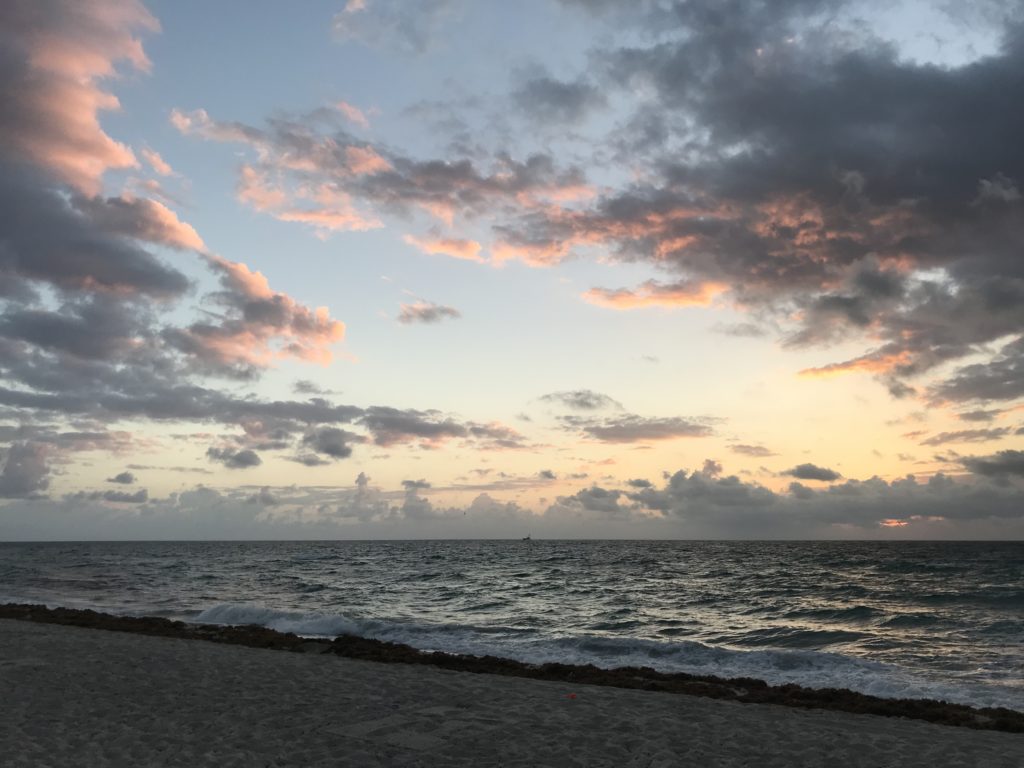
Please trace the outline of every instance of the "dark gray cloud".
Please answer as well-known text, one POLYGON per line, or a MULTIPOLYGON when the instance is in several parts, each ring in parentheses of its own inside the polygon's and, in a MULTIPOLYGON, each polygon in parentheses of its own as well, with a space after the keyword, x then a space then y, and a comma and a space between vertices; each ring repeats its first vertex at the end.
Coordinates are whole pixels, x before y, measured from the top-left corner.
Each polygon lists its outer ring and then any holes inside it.
POLYGON ((996 409, 990 410, 979 409, 971 411, 958 413, 957 418, 964 421, 973 422, 990 422, 996 419, 1002 412, 996 409))
MULTIPOLYGON (((263 276, 238 263, 209 255, 198 233, 161 202, 143 197, 99 195, 105 171, 133 167, 137 161, 130 148, 102 132, 97 111, 114 100, 102 89, 119 63, 141 69, 148 67, 136 34, 159 26, 140 4, 120 5, 104 0, 84 4, 56 0, 27 10, 23 3, 0 7, 0 87, 5 107, 0 122, 0 369, 0 415, 27 430, 32 423, 78 421, 95 425, 93 433, 62 431, 59 424, 18 437, 0 435, 0 442, 31 442, 63 462, 70 451, 96 450, 123 451, 131 435, 100 432, 110 422, 136 420, 213 422, 243 428, 242 449, 282 449, 311 427, 349 423, 362 409, 333 405, 315 398, 306 402, 269 402, 204 386, 200 378, 209 375, 255 379, 274 358, 289 357, 325 362, 343 330, 340 323, 270 288, 263 276), (158 248, 196 254, 219 281, 219 291, 203 296, 203 320, 179 327, 191 281, 159 254, 158 248), (51 51, 73 51, 69 56, 39 56, 44 43, 51 51)), ((43 480, 31 481, 19 468, 22 447, 13 450, 7 492, 33 493, 43 488, 43 480)))
POLYGON ((948 379, 931 388, 930 392, 934 399, 941 401, 963 402, 968 401, 1006 401, 1024 397, 1024 336, 1002 347, 999 353, 989 361, 961 367, 948 379))
POLYGON ((352 453, 352 443, 363 442, 364 438, 360 435, 333 427, 322 427, 307 433, 302 440, 302 445, 318 453, 327 455, 335 459, 348 458, 352 453))
POLYGON ((456 319, 461 317, 461 313, 455 308, 438 304, 431 302, 419 301, 412 304, 401 304, 400 313, 397 319, 400 323, 407 324, 419 323, 430 324, 439 322, 445 319, 456 319))
POLYGON ((197 467, 171 466, 161 466, 134 464, 130 464, 128 469, 141 470, 150 470, 167 471, 179 473, 196 474, 212 474, 211 470, 205 468, 197 467))
POLYGON ((930 446, 937 446, 950 443, 973 442, 986 442, 1001 439, 1012 431, 1008 428, 988 428, 986 429, 977 429, 942 432, 924 440, 919 444, 930 446))
POLYGON ((622 491, 602 488, 597 486, 593 486, 581 490, 570 496, 558 497, 555 503, 547 511, 547 516, 556 516, 583 517, 595 512, 601 518, 613 519, 617 518, 622 519, 631 517, 631 511, 619 503, 624 495, 622 491))
MULTIPOLYGON (((189 288, 189 281, 181 272, 166 264, 123 231, 113 231, 105 227, 109 222, 94 219, 88 210, 75 209, 73 202, 83 203, 84 198, 74 198, 69 202, 54 190, 51 183, 38 172, 15 163, 0 150, 0 206, 5 212, 2 225, 5 246, 0 253, 0 273, 9 279, 42 283, 67 292, 90 291, 112 296, 138 295, 164 300, 180 296, 189 288)), ((0 90, 3 90, 4 71, 0 70, 0 90)), ((16 102, 5 100, 8 108, 16 108, 16 102)), ((135 213, 143 216, 150 212, 136 209, 135 213)), ((139 228, 143 229, 151 224, 140 222, 139 228)))
POLYGON ((32 498, 40 495, 49 485, 50 468, 47 459, 47 448, 39 443, 19 442, 11 445, 6 451, 4 469, 0 477, 0 498, 32 498))
POLYGON ((804 463, 785 471, 783 474, 803 480, 810 480, 827 482, 831 482, 842 478, 841 474, 832 469, 818 466, 811 463, 804 463))
POLYGON ((333 390, 324 389, 315 383, 309 380, 302 379, 296 381, 293 385, 293 390, 296 394, 315 395, 320 396, 336 394, 333 390))
POLYGON ((134 484, 136 481, 136 477, 131 471, 124 471, 112 477, 107 479, 108 482, 127 485, 134 484))
POLYGON ((713 429, 707 423, 680 417, 644 417, 633 414, 626 415, 599 420, 571 417, 562 417, 562 421, 569 429, 580 432, 589 438, 611 443, 628 443, 711 436, 713 429))
POLYGON ((261 458, 253 451, 248 449, 236 451, 230 448, 220 448, 210 447, 206 453, 207 457, 211 460, 222 464, 230 469, 244 469, 259 466, 262 462, 261 458))
POLYGON ((622 404, 607 395, 587 389, 556 392, 547 394, 540 397, 541 401, 557 404, 574 410, 585 411, 592 411, 604 409, 622 409, 622 404))
POLYGON ((967 457, 960 459, 960 463, 970 471, 975 474, 988 477, 1003 478, 1010 476, 1024 477, 1024 451, 1016 450, 1004 450, 991 455, 967 457))
POLYGON ((512 94, 512 99, 516 108, 527 116, 540 123, 560 123, 569 124, 581 122, 592 111, 606 105, 606 100, 603 93, 593 84, 582 80, 572 81, 562 81, 543 74, 528 77, 512 94))
POLYGON ((386 446, 415 439, 432 441, 455 437, 465 437, 469 432, 464 425, 436 411, 402 410, 385 406, 374 406, 365 410, 358 422, 370 431, 376 444, 386 446))
POLYGON ((250 503, 265 507, 280 505, 281 501, 268 487, 264 486, 258 491, 249 496, 246 500, 250 503))
POLYGON ((301 464, 308 467, 313 467, 326 466, 332 464, 332 461, 322 458, 316 454, 308 453, 293 456, 288 458, 290 461, 301 464))
POLYGON ((735 453, 753 457, 768 457, 778 455, 766 447, 760 445, 744 444, 729 445, 729 449, 735 453))
MULTIPOLYGON (((653 103, 642 106, 628 132, 644 140, 645 179, 605 191, 588 206, 530 211, 496 229, 510 243, 556 259, 568 257, 576 246, 600 246, 622 261, 644 261, 694 289, 678 296, 651 296, 648 290, 607 291, 620 305, 693 303, 699 287, 728 291, 737 303, 766 317, 801 317, 784 335, 790 345, 820 344, 868 333, 881 342, 862 356, 827 367, 826 372, 861 371, 877 373, 897 396, 915 394, 902 380, 935 371, 939 364, 963 357, 1024 328, 1024 277, 1016 245, 1024 235, 1024 215, 1019 190, 1024 180, 1024 154, 1016 138, 1024 127, 1024 107, 1011 95, 1024 85, 1024 29, 1018 4, 1001 3, 1002 45, 996 54, 959 67, 916 63, 862 24, 843 22, 864 10, 851 2, 799 0, 772 4, 687 2, 658 4, 634 15, 646 26, 656 18, 674 32, 625 47, 608 47, 593 57, 603 74, 602 86, 654 94, 653 103), (980 113, 994 116, 984 122, 971 118, 980 113)), ((1017 339, 990 361, 968 366, 929 391, 934 399, 1010 399, 1024 395, 1024 340, 1017 339)))
POLYGON ((537 476, 543 480, 557 480, 557 475, 551 470, 547 469, 539 472, 537 476))
POLYGON ((145 503, 148 499, 148 491, 145 489, 140 489, 136 492, 116 491, 106 491, 102 492, 102 498, 106 501, 118 503, 145 503))
MULTIPOLYGON (((579 534, 582 525, 594 537, 711 538, 962 538, 1018 538, 1024 530, 1024 502, 1020 488, 998 476, 980 476, 973 482, 958 482, 939 474, 922 483, 909 476, 889 482, 876 478, 847 481, 816 490, 794 481, 788 493, 778 493, 738 478, 683 470, 667 475, 662 486, 639 489, 593 486, 559 498, 541 515, 483 493, 466 506, 439 509, 419 494, 431 484, 424 480, 409 480, 396 492, 375 488, 362 472, 352 488, 241 488, 223 493, 201 487, 148 501, 144 515, 113 518, 105 500, 82 494, 62 500, 10 501, 0 507, 0 539, 41 539, 72 536, 82 539, 121 539, 185 538, 200 533, 208 538, 357 538, 460 537, 483 538, 521 536, 525 530, 545 539, 579 534), (274 508, 273 516, 263 513, 268 504, 274 508)), ((1020 457, 1010 457, 1009 466, 1016 467, 1020 457)))

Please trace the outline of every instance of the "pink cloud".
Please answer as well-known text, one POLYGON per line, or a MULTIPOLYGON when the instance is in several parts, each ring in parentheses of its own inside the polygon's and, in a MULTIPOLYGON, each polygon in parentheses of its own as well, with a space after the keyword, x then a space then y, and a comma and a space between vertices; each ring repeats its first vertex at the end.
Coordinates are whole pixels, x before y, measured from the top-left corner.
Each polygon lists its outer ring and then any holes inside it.
POLYGON ((480 243, 474 240, 451 238, 443 238, 431 237, 421 238, 411 235, 405 235, 402 240, 425 253, 433 255, 445 255, 454 258, 480 262, 486 261, 480 256, 481 247, 480 243))
POLYGON ((132 149, 108 136, 99 125, 98 113, 120 108, 117 98, 100 88, 98 81, 116 75, 116 62, 125 61, 138 70, 146 71, 150 66, 134 30, 158 31, 158 23, 141 4, 132 0, 91 0, 87 2, 64 1, 42 6, 28 6, 26 24, 0 31, 4 47, 22 54, 30 65, 22 81, 15 108, 9 104, 0 131, 0 139, 58 179, 87 194, 99 193, 101 176, 109 169, 138 167, 132 149))
POLYGON ((256 169, 249 165, 242 165, 239 174, 239 179, 236 190, 238 200, 249 205, 259 211, 271 211, 283 207, 287 202, 287 196, 284 192, 269 181, 267 174, 256 169))
POLYGON ((369 121, 365 113, 358 108, 344 101, 340 101, 335 104, 335 108, 349 121, 363 128, 369 128, 369 121))
POLYGON ((345 155, 352 173, 359 175, 370 174, 391 170, 392 166, 387 160, 382 157, 371 147, 347 146, 345 150, 345 155))
POLYGON ((92 198, 78 197, 74 199, 75 209, 89 215, 92 221, 106 231, 125 235, 136 239, 180 249, 190 249, 205 252, 205 243, 192 226, 180 220, 174 212, 161 203, 153 200, 133 197, 92 198))
POLYGON ((335 231, 363 231, 381 226, 380 220, 362 214, 354 206, 349 195, 330 184, 325 184, 287 189, 270 177, 267 171, 244 165, 240 171, 237 193, 238 199, 258 211, 268 213, 280 221, 301 223, 314 228, 319 236, 323 237, 335 231))
POLYGON ((176 175, 172 167, 162 157, 158 152, 149 148, 144 148, 139 152, 142 156, 158 175, 165 176, 171 176, 176 175))
POLYGON ((176 347, 214 368, 242 370, 267 367, 276 359, 293 358, 323 364, 329 363, 333 358, 332 346, 343 340, 345 328, 343 323, 330 317, 327 307, 308 308, 287 295, 273 290, 264 275, 239 262, 233 262, 215 255, 207 255, 207 262, 220 279, 222 290, 210 298, 225 310, 219 323, 197 323, 171 334, 171 341, 176 347))

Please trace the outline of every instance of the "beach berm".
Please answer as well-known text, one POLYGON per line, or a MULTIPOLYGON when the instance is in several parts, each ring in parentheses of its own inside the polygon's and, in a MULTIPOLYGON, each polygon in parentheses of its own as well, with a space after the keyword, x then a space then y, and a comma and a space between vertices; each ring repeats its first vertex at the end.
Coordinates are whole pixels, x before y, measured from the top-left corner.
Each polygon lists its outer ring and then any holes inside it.
POLYGON ((0 620, 0 750, 6 766, 508 766, 822 766, 987 766, 1017 768, 1024 763, 1024 734, 957 728, 904 719, 737 702, 659 692, 456 671, 420 664, 383 664, 319 653, 282 653, 270 649, 7 619, 0 620))

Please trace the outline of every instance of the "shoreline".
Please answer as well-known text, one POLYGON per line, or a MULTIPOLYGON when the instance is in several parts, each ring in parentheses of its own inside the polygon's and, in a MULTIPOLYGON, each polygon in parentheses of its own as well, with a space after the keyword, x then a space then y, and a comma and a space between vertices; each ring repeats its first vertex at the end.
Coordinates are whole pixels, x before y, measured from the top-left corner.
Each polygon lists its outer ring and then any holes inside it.
POLYGON ((912 719, 946 726, 1024 734, 1024 712, 1001 708, 983 708, 925 699, 888 699, 836 688, 814 689, 791 684, 774 686, 753 678, 723 678, 682 673, 662 673, 649 668, 631 667, 604 669, 595 666, 552 663, 535 665, 493 656, 477 656, 421 651, 410 646, 343 634, 334 639, 306 638, 256 625, 232 626, 187 623, 158 617, 117 616, 87 609, 53 608, 31 604, 0 604, 0 619, 94 629, 311 654, 340 656, 344 658, 378 663, 429 666, 451 671, 687 695, 743 704, 773 704, 791 708, 912 719))

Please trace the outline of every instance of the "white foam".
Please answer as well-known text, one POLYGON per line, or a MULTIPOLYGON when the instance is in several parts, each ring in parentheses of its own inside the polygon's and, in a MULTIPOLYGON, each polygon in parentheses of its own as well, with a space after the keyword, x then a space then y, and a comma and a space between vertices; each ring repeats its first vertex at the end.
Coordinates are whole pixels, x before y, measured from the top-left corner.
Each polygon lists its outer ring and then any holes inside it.
POLYGON ((741 650, 710 646, 694 641, 661 642, 651 640, 586 636, 539 638, 456 624, 428 624, 347 617, 339 614, 305 613, 273 610, 256 604, 229 603, 212 606, 195 617, 194 622, 224 624, 259 624, 277 630, 307 636, 331 637, 343 633, 410 645, 422 650, 479 655, 495 655, 530 663, 592 664, 604 668, 644 666, 665 672, 676 672, 732 678, 743 677, 759 679, 772 684, 792 683, 815 688, 843 688, 886 698, 926 698, 983 706, 1001 706, 1024 711, 1024 689, 1001 685, 959 684, 929 680, 894 666, 835 653, 801 650, 741 650))

